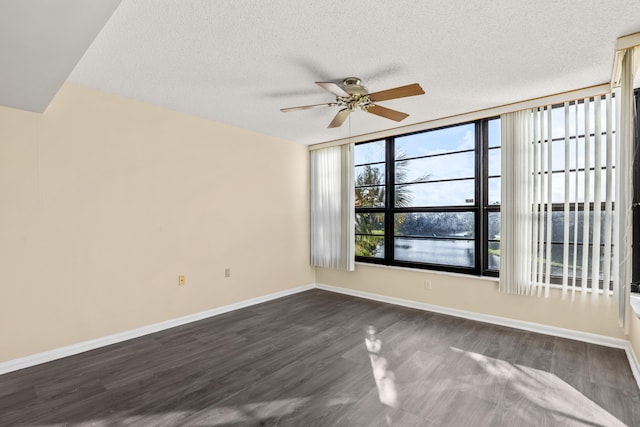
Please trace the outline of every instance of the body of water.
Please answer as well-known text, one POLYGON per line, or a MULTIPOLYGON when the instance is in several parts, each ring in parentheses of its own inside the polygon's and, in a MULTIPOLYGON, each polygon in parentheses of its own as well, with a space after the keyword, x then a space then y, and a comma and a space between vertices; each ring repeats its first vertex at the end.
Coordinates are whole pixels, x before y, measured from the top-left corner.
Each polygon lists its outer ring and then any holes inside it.
MULTIPOLYGON (((468 267, 473 267, 475 262, 475 244, 474 240, 416 239, 400 238, 396 237, 394 251, 396 260, 468 267)), ((382 255, 384 252, 384 245, 378 249, 377 254, 382 255)))

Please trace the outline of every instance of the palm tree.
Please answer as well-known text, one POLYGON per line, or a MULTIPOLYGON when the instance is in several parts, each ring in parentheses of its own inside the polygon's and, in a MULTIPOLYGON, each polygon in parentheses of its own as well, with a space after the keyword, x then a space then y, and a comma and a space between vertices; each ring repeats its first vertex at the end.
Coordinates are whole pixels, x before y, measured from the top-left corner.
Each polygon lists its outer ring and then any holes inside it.
MULTIPOLYGON (((355 178, 355 208, 370 207, 383 207, 386 203, 386 192, 384 178, 380 168, 372 165, 365 165, 355 178)), ((365 256, 373 256, 382 242, 384 234, 384 213, 361 213, 356 216, 355 230, 358 235, 356 242, 356 255, 365 256)), ((408 207, 412 205, 413 197, 409 184, 428 180, 430 174, 425 174, 407 182, 406 178, 408 174, 406 153, 397 152, 395 166, 396 181, 403 184, 395 186, 394 197, 394 207, 408 207)), ((395 219, 400 223, 404 222, 406 214, 399 214, 395 219)))

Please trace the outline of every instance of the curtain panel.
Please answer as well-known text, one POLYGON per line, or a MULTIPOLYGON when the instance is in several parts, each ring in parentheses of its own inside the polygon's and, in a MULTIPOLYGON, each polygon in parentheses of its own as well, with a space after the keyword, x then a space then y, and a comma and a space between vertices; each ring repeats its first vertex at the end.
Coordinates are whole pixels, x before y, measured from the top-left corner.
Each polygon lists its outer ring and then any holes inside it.
POLYGON ((627 284, 631 282, 631 262, 632 210, 632 173, 634 153, 633 145, 634 123, 633 83, 635 71, 639 66, 634 57, 638 52, 637 47, 626 49, 622 62, 620 85, 616 93, 618 115, 618 138, 619 142, 617 153, 619 182, 616 195, 616 205, 618 212, 618 219, 614 231, 618 244, 615 249, 614 256, 614 264, 616 268, 617 281, 621 285, 614 289, 614 296, 619 308, 619 323, 625 326, 626 314, 626 308, 629 294, 627 284))
POLYGON ((499 288, 501 292, 524 295, 530 293, 532 283, 531 279, 532 263, 532 232, 531 207, 533 202, 532 161, 530 157, 532 135, 532 117, 530 111, 520 111, 501 115, 502 150, 501 167, 503 178, 501 184, 501 262, 499 288))
POLYGON ((350 271, 354 270, 355 247, 354 168, 353 144, 319 149, 310 152, 311 189, 310 193, 311 203, 311 257, 312 265, 350 271))

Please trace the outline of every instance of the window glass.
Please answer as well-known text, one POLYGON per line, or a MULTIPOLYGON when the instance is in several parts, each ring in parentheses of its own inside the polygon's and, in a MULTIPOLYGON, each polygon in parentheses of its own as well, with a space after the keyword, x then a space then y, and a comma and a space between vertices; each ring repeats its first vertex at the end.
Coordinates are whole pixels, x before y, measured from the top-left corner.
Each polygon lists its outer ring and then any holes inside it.
POLYGON ((488 266, 487 266, 489 270, 500 270, 500 242, 490 241, 488 244, 488 266))
MULTIPOLYGON (((557 171, 565 170, 565 146, 568 145, 569 149, 569 169, 585 168, 586 153, 585 148, 585 139, 581 137, 576 140, 575 138, 570 138, 567 145, 564 139, 552 142, 552 170, 557 171)), ((607 148, 606 135, 602 135, 600 143, 600 151, 601 161, 600 166, 606 165, 607 153, 607 148)), ((589 168, 594 169, 596 159, 595 152, 596 146, 594 137, 590 137, 589 164, 589 168)), ((544 152, 540 149, 540 155, 544 157, 544 163, 546 164, 548 160, 548 151, 547 153, 548 146, 545 145, 544 152)), ((612 155, 611 162, 615 166, 615 159, 613 150, 611 150, 612 155)))
MULTIPOLYGON (((585 130, 584 105, 583 101, 576 104, 570 105, 569 112, 569 123, 568 130, 570 135, 576 135, 583 136, 586 132, 592 135, 595 131, 595 107, 593 103, 590 107, 589 122, 589 127, 585 130), (577 107, 578 120, 576 124, 576 109, 577 107)), ((564 107, 560 108, 554 108, 552 114, 552 134, 553 138, 564 138, 565 134, 565 118, 564 107)), ((606 128, 606 116, 605 99, 597 99, 593 102, 600 102, 601 120, 603 124, 602 129, 606 128)), ((612 118, 616 117, 615 106, 615 101, 612 104, 612 118)), ((610 127, 615 131, 615 120, 613 120, 610 127)))
POLYGON ((488 225, 487 230, 487 238, 488 242, 487 247, 487 266, 489 270, 500 270, 500 212, 489 212, 487 216, 487 221, 488 225))
POLYGON ((355 145, 354 155, 355 163, 355 207, 356 211, 355 220, 355 255, 359 257, 376 258, 380 259, 384 258, 385 218, 384 208, 386 203, 386 140, 380 140, 355 145), (359 209, 373 210, 373 212, 358 212, 359 209))
POLYGON ((422 212, 420 213, 401 213, 395 214, 395 236, 431 237, 446 238, 454 237, 463 238, 473 238, 475 233, 475 216, 473 212, 422 212))
MULTIPOLYGON (((581 210, 571 210, 568 212, 569 230, 569 242, 573 244, 574 240, 579 244, 584 243, 583 237, 585 218, 585 212, 581 210), (573 235, 577 230, 577 236, 573 235)), ((564 211, 553 211, 551 216, 552 220, 551 241, 557 243, 562 243, 564 240, 564 233, 565 215, 564 211)), ((600 215, 600 242, 593 242, 594 220, 594 212, 589 212, 588 216, 588 244, 600 244, 604 243, 604 238, 606 229, 605 212, 601 210, 600 215)), ((544 239, 546 242, 547 213, 544 212, 539 215, 543 215, 540 222, 544 239)))
POLYGON ((488 151, 488 172, 489 176, 499 176, 501 173, 501 148, 493 148, 488 151))
MULTIPOLYGON (((592 278, 592 245, 580 245, 568 244, 568 255, 567 266, 570 279, 575 275, 577 279, 581 279, 584 275, 588 279, 592 278), (581 265, 583 256, 585 251, 587 251, 587 262, 588 264, 586 269, 581 265), (576 264, 574 270, 574 257, 576 257, 576 264)), ((564 244, 551 244, 551 275, 561 277, 565 266, 564 259, 564 244)), ((600 260, 599 275, 597 280, 603 280, 603 264, 606 260, 600 260)), ((544 249, 543 257, 546 257, 546 246, 544 249)), ((580 287, 580 282, 576 282, 576 286, 580 287)))
POLYGON ((356 256, 375 257, 380 258, 384 256, 384 223, 385 213, 356 213, 355 218, 355 232, 356 236, 355 249, 356 256))
POLYGON ((420 239, 399 237, 395 239, 394 254, 396 260, 464 267, 473 267, 475 263, 475 244, 473 240, 441 239, 420 239))
POLYGON ((488 233, 487 238, 490 240, 500 240, 500 212, 489 212, 487 216, 488 220, 488 233))
POLYGON ((499 205, 501 201, 501 178, 500 177, 496 178, 488 178, 488 205, 499 205))
POLYGON ((469 150, 474 150, 475 146, 475 124, 462 125, 404 136, 395 138, 396 159, 419 157, 456 151, 469 150))
POLYGON ((355 216, 355 232, 358 234, 369 234, 384 235, 384 213, 357 213, 355 216))
POLYGON ((501 123, 499 119, 488 120, 488 135, 489 137, 488 146, 491 147, 501 146, 501 123))
MULTIPOLYGON (((564 203, 565 199, 565 177, 567 174, 569 178, 568 199, 570 203, 594 202, 595 174, 595 170, 589 170, 590 180, 590 186, 585 192, 584 171, 570 172, 566 174, 563 172, 555 172, 551 174, 552 184, 552 203, 564 203)), ((606 180, 601 178, 600 185, 600 195, 606 194, 606 180)), ((542 181, 543 191, 547 191, 548 181, 548 174, 545 174, 542 181)), ((606 171, 601 169, 601 177, 604 177, 606 171)), ((615 195, 614 183, 611 182, 612 189, 615 195)))
POLYGON ((395 207, 424 207, 455 206, 468 206, 474 204, 475 184, 475 180, 474 179, 464 180, 440 182, 417 184, 409 184, 397 185, 395 189, 396 196, 395 203, 395 207))
POLYGON ((354 164, 359 165, 372 163, 385 162, 385 149, 386 145, 384 140, 380 140, 356 145, 354 153, 354 164))
POLYGON ((357 256, 377 258, 384 258, 384 236, 377 236, 355 235, 355 255, 357 256))
POLYGON ((473 178, 475 175, 475 152, 463 152, 409 160, 401 160, 395 162, 396 183, 401 183, 423 181, 435 181, 447 179, 462 178, 473 178))
POLYGON ((384 163, 380 164, 370 164, 362 166, 355 166, 355 183, 356 187, 364 186, 377 185, 385 185, 385 164, 384 163))
POLYGON ((385 180, 386 172, 385 157, 386 153, 384 140, 359 144, 355 145, 355 150, 354 155, 356 164, 354 173, 355 177, 355 208, 361 208, 384 207, 386 202, 386 184, 385 180))
POLYGON ((361 187, 355 188, 355 204, 356 208, 384 207, 386 199, 386 191, 384 186, 373 186, 371 187, 361 187))

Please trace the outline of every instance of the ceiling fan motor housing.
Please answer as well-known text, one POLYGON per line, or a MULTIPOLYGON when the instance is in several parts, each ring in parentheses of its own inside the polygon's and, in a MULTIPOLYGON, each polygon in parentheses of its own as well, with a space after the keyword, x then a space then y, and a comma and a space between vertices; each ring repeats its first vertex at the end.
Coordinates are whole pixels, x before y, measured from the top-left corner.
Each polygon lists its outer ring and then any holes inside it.
POLYGON ((368 94, 368 89, 363 85, 361 85, 361 80, 356 77, 348 77, 343 80, 343 90, 352 96, 360 97, 368 94))

